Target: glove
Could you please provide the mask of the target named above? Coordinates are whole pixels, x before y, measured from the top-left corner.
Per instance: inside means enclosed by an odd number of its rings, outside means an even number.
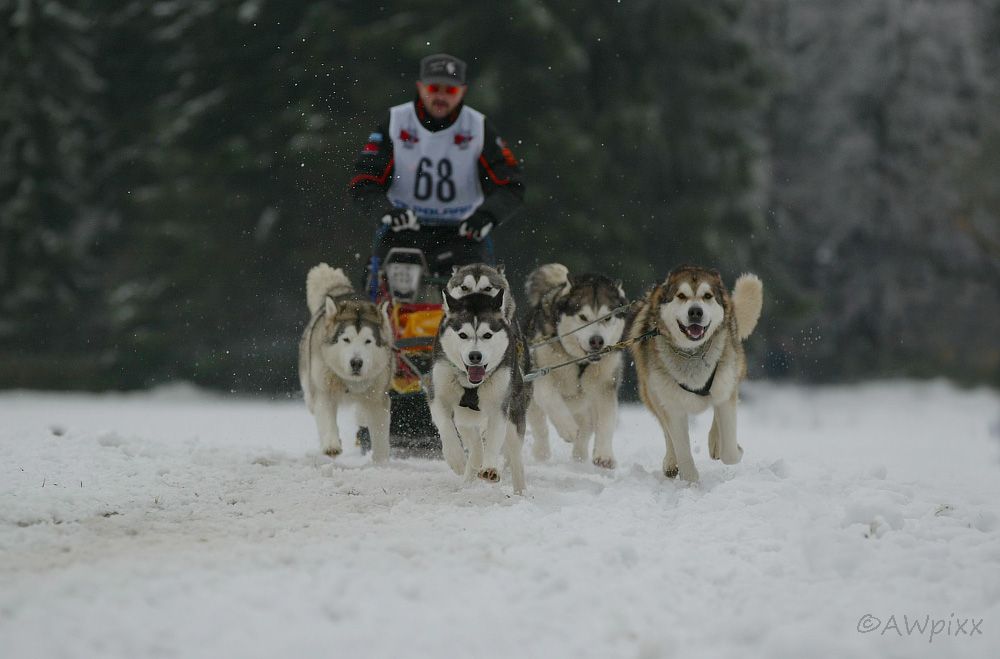
[[[404,230],[419,230],[420,226],[417,218],[411,209],[394,208],[381,217],[382,224],[389,226],[395,233]]]
[[[475,213],[461,224],[458,231],[460,236],[474,241],[479,242],[486,238],[494,226],[494,220],[487,215],[480,213]]]

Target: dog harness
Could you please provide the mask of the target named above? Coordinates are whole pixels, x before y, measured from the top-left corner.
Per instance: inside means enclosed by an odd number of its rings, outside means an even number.
[[[463,387],[463,394],[459,403],[459,407],[464,407],[474,411],[480,411],[479,404],[478,388],[467,388]]]
[[[709,394],[717,372],[718,367],[718,363],[717,363],[706,383],[701,389],[695,390],[690,388],[679,382],[677,384],[686,391],[701,396],[708,396]]]

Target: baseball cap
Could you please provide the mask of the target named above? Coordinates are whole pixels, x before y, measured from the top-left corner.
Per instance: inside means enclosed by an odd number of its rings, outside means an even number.
[[[427,83],[438,83],[466,85],[466,62],[450,55],[441,53],[424,57],[420,63],[420,81]]]

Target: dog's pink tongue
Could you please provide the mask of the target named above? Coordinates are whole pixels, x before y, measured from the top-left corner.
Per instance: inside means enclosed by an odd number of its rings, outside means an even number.
[[[467,372],[470,383],[475,384],[482,382],[485,377],[486,371],[486,367],[479,365],[471,365],[467,367]]]
[[[687,331],[690,336],[695,339],[700,338],[704,331],[703,327],[699,325],[694,324],[687,326]]]

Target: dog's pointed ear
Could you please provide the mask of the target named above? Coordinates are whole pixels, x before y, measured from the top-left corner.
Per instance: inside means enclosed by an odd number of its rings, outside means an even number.
[[[336,303],[331,296],[326,296],[325,299],[324,313],[328,318],[332,318],[336,316],[337,312],[337,308]]]
[[[620,295],[622,299],[627,300],[627,297],[624,291],[623,284],[623,279],[617,279],[614,281],[614,285]]]
[[[387,299],[378,304],[378,311],[383,323],[391,329],[392,325],[389,311],[391,303],[390,300]]]
[[[502,275],[506,274],[505,273],[505,267],[503,263],[498,263],[496,267],[496,270]]]
[[[445,315],[449,315],[456,307],[459,303],[459,299],[451,296],[446,288],[441,290],[443,307]]]
[[[503,288],[499,288],[496,296],[491,298],[491,308],[494,310],[499,310],[502,308],[505,291]]]
[[[458,271],[460,268],[461,267],[457,265],[453,265],[452,270],[452,276],[456,275]]]

